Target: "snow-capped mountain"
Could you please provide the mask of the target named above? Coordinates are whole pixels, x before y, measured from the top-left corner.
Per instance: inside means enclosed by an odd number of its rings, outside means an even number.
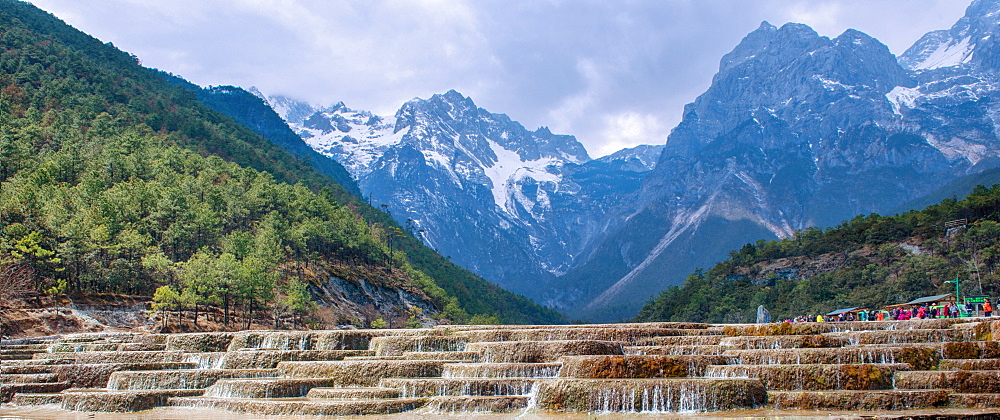
[[[394,136],[394,127],[391,121],[387,124],[383,118],[366,111],[354,111],[341,102],[331,107],[304,114],[287,114],[286,120],[298,121],[295,126],[301,137],[312,147],[321,153],[338,159],[356,178],[370,172],[372,164],[391,147],[400,143],[402,136]],[[296,108],[289,108],[290,112]]]
[[[996,0],[975,1],[967,10],[966,14],[951,29],[933,31],[926,34],[899,57],[899,63],[910,70],[930,70],[967,64],[975,61],[979,63],[995,59],[996,53],[994,34],[1000,26],[1000,1]]]
[[[811,226],[829,226],[856,215],[889,210],[907,200],[924,195],[949,180],[997,165],[1000,148],[994,103],[996,80],[989,53],[1000,5],[996,0],[974,2],[954,29],[926,35],[898,61],[881,42],[853,29],[833,39],[820,36],[806,25],[790,24],[777,28],[765,22],[722,59],[711,88],[685,107],[683,121],[673,130],[655,169],[643,182],[638,208],[622,208],[629,220],[604,238],[579,266],[558,279],[552,288],[578,299],[562,303],[575,316],[590,319],[615,319],[632,314],[650,295],[650,291],[681,283],[687,274],[724,258],[727,251],[762,238],[785,238]],[[564,291],[579,286],[576,296]]]
[[[579,200],[601,199],[620,190],[620,183],[635,193],[640,178],[619,175],[649,172],[658,147],[642,148],[601,161],[592,161],[583,146],[572,136],[553,134],[545,127],[530,131],[503,114],[490,113],[456,91],[450,91],[430,98],[409,100],[393,117],[378,116],[369,112],[350,109],[342,103],[308,113],[298,111],[308,106],[282,97],[268,98],[285,119],[313,149],[337,159],[351,172],[373,204],[386,206],[393,216],[418,230],[423,240],[464,267],[517,292],[539,299],[542,289],[538,286],[565,272],[596,231],[606,224],[601,203],[590,205]]]
[[[648,298],[669,286],[681,284],[688,273],[723,259],[730,250],[761,239],[788,238],[807,228],[830,226],[857,215],[890,210],[960,177],[1000,165],[998,90],[1000,58],[994,43],[1000,12],[1000,0],[976,0],[951,30],[930,32],[898,59],[881,42],[857,30],[848,30],[836,38],[822,37],[806,25],[790,23],[777,28],[765,21],[722,58],[711,87],[683,110],[683,121],[673,129],[665,146],[642,146],[592,160],[573,136],[555,135],[543,128],[531,132],[502,114],[490,113],[455,91],[407,102],[394,116],[379,116],[340,105],[319,109],[283,98],[268,98],[272,105],[314,149],[337,159],[356,177],[363,193],[418,230],[424,240],[457,263],[505,287],[583,319],[603,322],[632,316]]]

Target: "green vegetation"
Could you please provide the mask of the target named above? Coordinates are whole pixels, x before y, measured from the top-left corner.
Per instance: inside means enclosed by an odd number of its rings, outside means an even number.
[[[683,286],[670,288],[648,303],[636,317],[637,321],[673,321],[752,322],[757,305],[765,305],[775,319],[829,312],[836,309],[856,306],[874,308],[900,303],[922,296],[954,292],[954,285],[943,282],[959,278],[963,295],[984,294],[996,297],[1000,291],[1000,184],[990,188],[978,186],[963,200],[947,199],[923,210],[887,217],[877,215],[859,216],[834,228],[800,230],[793,238],[748,244],[730,254],[729,258],[706,271],[699,270],[688,276]],[[968,221],[966,227],[947,230],[944,223],[961,219]]]
[[[265,309],[285,311],[297,316],[308,310],[309,273],[326,272],[348,279],[362,279],[425,293],[449,320],[464,322],[476,315],[502,317],[505,322],[555,322],[559,315],[503,290],[451,264],[407,234],[389,216],[365,204],[304,161],[199,102],[192,90],[167,81],[159,72],[139,66],[137,58],[79,32],[25,2],[0,0],[0,275],[0,289],[30,277],[35,289],[74,294],[107,293],[153,296],[158,310],[221,308],[228,323],[231,310],[253,317]]]

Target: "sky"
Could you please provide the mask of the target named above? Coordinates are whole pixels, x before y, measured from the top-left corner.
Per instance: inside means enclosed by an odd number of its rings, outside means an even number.
[[[777,26],[790,22],[804,23],[831,39],[851,27],[881,40],[898,56],[927,31],[948,28],[963,15],[967,0],[355,0],[29,0],[78,29],[139,57],[144,65],[173,73],[200,85],[255,86],[267,95],[283,95],[325,107],[342,100],[350,108],[391,116],[406,101],[456,89],[492,113],[504,113],[530,130],[547,125],[554,133],[575,135],[594,158],[640,144],[664,144],[671,129],[681,120],[683,107],[708,88],[722,57],[765,20]]]

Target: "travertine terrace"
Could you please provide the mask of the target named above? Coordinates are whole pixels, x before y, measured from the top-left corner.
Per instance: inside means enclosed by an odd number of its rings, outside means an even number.
[[[161,335],[119,333],[85,334],[4,342],[0,355],[0,401],[11,406],[56,405],[63,411],[134,412],[159,407],[208,407],[255,415],[382,415],[412,411],[422,414],[468,412],[724,413],[733,410],[796,410],[798,414],[846,410],[877,413],[911,410],[991,409],[1000,401],[1000,345],[992,338],[1000,333],[1000,323],[977,318],[873,322],[732,325],[677,323],[545,326],[444,326],[428,329],[304,331],[258,331]]]

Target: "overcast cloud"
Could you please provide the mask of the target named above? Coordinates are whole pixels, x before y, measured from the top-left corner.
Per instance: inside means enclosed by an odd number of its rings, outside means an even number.
[[[281,94],[324,106],[343,100],[349,107],[392,115],[404,101],[456,89],[492,112],[507,114],[530,129],[545,125],[557,133],[576,135],[594,157],[637,144],[663,144],[669,132],[680,120],[682,108],[708,87],[721,57],[764,20],[778,26],[789,21],[808,24],[825,36],[834,37],[850,27],[861,30],[885,43],[898,55],[927,31],[948,28],[963,15],[967,0],[654,0],[644,1],[482,0],[358,1],[308,0],[34,0],[30,2],[97,38],[137,55],[145,65],[171,72],[200,85],[256,86],[266,94]]]

